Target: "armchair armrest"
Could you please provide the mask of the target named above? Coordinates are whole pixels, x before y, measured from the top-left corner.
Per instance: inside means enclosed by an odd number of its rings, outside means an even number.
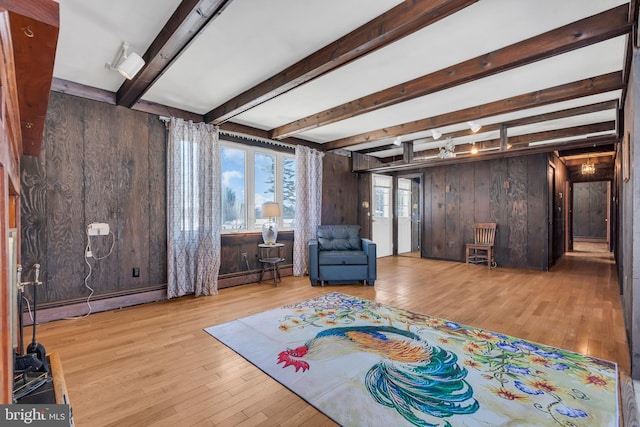
[[[377,264],[376,260],[377,254],[377,250],[376,243],[369,239],[361,238],[363,251],[367,254],[368,266],[368,274],[369,280],[373,285],[373,281],[377,278]]]
[[[319,277],[318,242],[316,239],[311,239],[308,243],[308,268],[309,278],[313,285],[317,284]]]

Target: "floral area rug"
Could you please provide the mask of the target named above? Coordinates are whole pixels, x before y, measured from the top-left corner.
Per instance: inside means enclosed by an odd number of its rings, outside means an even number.
[[[339,293],[330,293],[310,300],[257,314],[205,329],[209,333],[338,423],[346,426],[618,426],[617,365],[610,362],[413,312]]]

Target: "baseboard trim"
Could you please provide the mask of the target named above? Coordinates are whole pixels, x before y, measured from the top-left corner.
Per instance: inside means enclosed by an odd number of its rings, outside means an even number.
[[[574,236],[573,241],[574,239],[574,242],[597,243],[608,243],[607,239],[605,238],[584,237],[578,237]]]
[[[161,289],[93,300],[90,301],[91,307],[91,313],[95,313],[123,308],[153,302],[167,300],[167,293],[166,288]],[[37,317],[38,324],[45,323],[57,320],[80,317],[86,315],[89,311],[88,306],[86,302],[78,302],[52,307],[38,308]],[[260,271],[237,276],[220,278],[217,285],[219,289],[258,282],[260,278]],[[281,277],[289,276],[293,275],[293,267],[290,265],[280,268]],[[28,311],[23,314],[23,324],[26,326],[34,324]],[[262,283],[273,283],[273,273],[270,271],[266,271]]]
[[[118,309],[136,305],[158,301],[162,300],[166,300],[166,289],[152,291],[113,297],[95,300],[90,301],[92,313],[100,312]],[[86,302],[85,302],[54,307],[38,309],[37,316],[37,320],[38,324],[62,319],[79,317],[85,315],[89,312],[89,308]],[[23,314],[23,321],[25,326],[34,324],[28,311]]]

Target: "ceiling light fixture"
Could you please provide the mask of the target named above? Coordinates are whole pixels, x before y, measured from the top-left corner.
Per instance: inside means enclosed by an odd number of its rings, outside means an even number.
[[[125,40],[115,57],[112,63],[105,64],[106,68],[117,71],[128,80],[131,80],[142,68],[145,64],[145,61],[137,53],[128,51],[130,44]]]
[[[478,149],[475,144],[475,142],[472,142],[471,153],[472,154],[474,155],[478,153]]]
[[[595,166],[592,162],[591,164],[589,157],[587,161],[587,162],[582,164],[581,169],[582,176],[583,175],[591,175],[595,174]]]
[[[482,126],[474,121],[469,121],[467,123],[473,133],[477,133],[481,128]]]
[[[454,153],[455,147],[455,145],[452,138],[448,137],[446,140],[444,147],[441,147],[439,152],[438,154],[438,158],[442,159],[446,159],[454,157],[456,157],[456,154]]]
[[[402,140],[400,136],[398,136],[394,139],[393,144],[393,145],[400,146],[402,142]]]
[[[431,132],[433,140],[438,140],[442,135],[442,133],[437,129],[432,129]]]

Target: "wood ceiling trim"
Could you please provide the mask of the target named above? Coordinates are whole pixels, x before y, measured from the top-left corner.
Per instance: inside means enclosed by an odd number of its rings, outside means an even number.
[[[402,160],[386,163],[379,162],[379,159],[364,155],[357,154],[353,159],[357,159],[353,164],[352,168],[354,172],[393,172],[405,170],[414,170],[422,168],[472,162],[501,158],[552,152],[560,149],[567,150],[608,145],[617,142],[616,138],[608,136],[594,138],[571,140],[562,142],[557,144],[541,145],[530,147],[522,147],[505,151],[493,150],[495,151],[481,152],[476,155],[467,155],[446,159],[431,158],[427,159],[422,158],[423,152],[410,163],[406,163]]]
[[[620,6],[528,39],[443,69],[394,86],[289,123],[272,130],[272,138],[277,139],[333,123],[453,87],[561,54],[631,32],[632,26],[628,20],[628,3]]]
[[[582,80],[528,93],[444,114],[371,131],[325,143],[322,146],[325,151],[348,147],[374,141],[428,130],[493,116],[514,112],[519,110],[537,107],[576,98],[622,89],[623,85],[622,72],[618,71]]]
[[[204,116],[207,122],[218,124],[226,121],[239,114],[311,80],[396,41],[477,2],[477,0],[407,0],[404,2],[317,51],[277,74],[210,111]]]
[[[166,70],[170,65],[208,24],[218,16],[233,0],[183,0],[142,57],[146,61],[144,66],[134,79],[125,81],[118,90],[116,96],[116,104],[131,108],[149,89],[154,83]]]
[[[563,161],[567,167],[580,166],[585,163],[585,159],[597,166],[600,165],[610,166],[614,160],[614,156],[612,154],[600,157],[596,155],[592,156],[585,155],[584,158],[576,159],[571,159]]]
[[[587,114],[597,112],[609,110],[618,110],[618,100],[611,100],[563,110],[526,117],[508,121],[500,124],[493,124],[485,125],[481,128],[483,133],[499,130],[504,126],[508,128],[534,124],[547,121]],[[355,151],[362,154],[369,154],[382,151],[385,151],[398,148],[397,146],[390,144],[383,145]],[[472,135],[472,131],[465,129],[446,134],[445,137],[457,138]],[[431,137],[419,138],[421,142],[431,142],[436,141]]]
[[[530,143],[556,139],[601,132],[614,131],[616,128],[616,121],[608,121],[606,122],[596,123],[565,128],[514,136],[508,137],[508,143],[514,145],[526,145]]]
[[[548,121],[560,119],[603,111],[610,110],[617,110],[618,106],[618,100],[611,100],[563,110],[541,114],[533,116],[512,120],[503,123],[508,127],[515,127],[533,124]]]
[[[513,148],[527,148],[530,143],[569,137],[577,137],[580,135],[584,135],[615,130],[615,121],[603,122],[545,131],[521,135],[507,137],[506,142]],[[502,144],[501,138],[481,141],[475,141],[475,145],[479,150],[500,148]],[[430,156],[438,154],[439,148],[434,149],[416,150],[414,154],[422,156]],[[472,143],[456,144],[456,151],[470,149]],[[380,160],[385,161],[382,157]]]

